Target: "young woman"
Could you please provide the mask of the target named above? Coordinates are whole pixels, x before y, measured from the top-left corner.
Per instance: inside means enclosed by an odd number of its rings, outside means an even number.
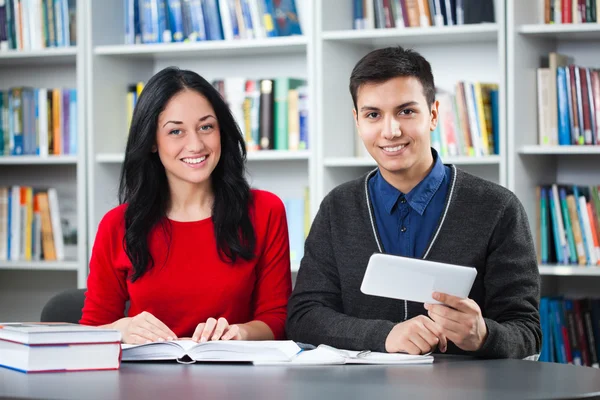
[[[263,340],[283,338],[287,301],[291,291],[289,243],[284,206],[279,198],[268,192],[250,189],[245,177],[245,147],[243,137],[230,111],[216,89],[196,73],[167,67],[152,77],[144,88],[134,111],[120,182],[120,205],[107,213],[100,223],[92,253],[82,324],[116,328],[121,331],[125,343],[143,343],[189,337],[196,341],[219,340]],[[130,302],[128,317],[123,317],[126,301]]]

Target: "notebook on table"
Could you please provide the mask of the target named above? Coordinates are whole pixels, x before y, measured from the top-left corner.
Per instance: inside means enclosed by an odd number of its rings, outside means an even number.
[[[175,341],[155,342],[138,345],[122,344],[122,361],[174,360],[182,363],[205,362],[237,362],[248,363],[289,361],[302,350],[294,341],[213,341],[198,343],[191,340],[173,340]]]
[[[55,372],[93,370],[105,370],[118,369],[120,365],[120,349],[121,333],[117,330],[108,329],[65,323],[0,323],[0,366],[22,372]]]

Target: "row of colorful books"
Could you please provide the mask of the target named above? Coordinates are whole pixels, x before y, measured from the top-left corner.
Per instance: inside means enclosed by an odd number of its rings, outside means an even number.
[[[538,202],[538,253],[539,261],[543,264],[566,264],[595,266],[600,264],[600,207],[599,186],[584,187],[580,186],[554,184],[550,186],[539,186],[536,190]]]
[[[498,154],[499,132],[499,114],[498,85],[493,83],[469,82],[457,82],[455,94],[438,90],[435,97],[439,102],[439,120],[436,128],[431,134],[432,147],[436,149],[441,156],[484,156]]]
[[[445,26],[472,24],[486,22],[495,22],[494,7],[494,0],[480,0],[473,2],[458,0],[353,0],[354,29],[372,29],[418,27]]]
[[[254,80],[234,77],[213,81],[213,85],[227,102],[245,138],[248,151],[267,150],[308,150],[308,120],[309,116],[308,89],[305,80],[292,78],[281,78]],[[128,120],[130,121],[138,98],[144,86],[143,82],[128,86],[127,99],[127,106]]]
[[[76,0],[1,0],[0,5],[0,51],[11,50],[39,50],[45,48],[75,46],[77,42],[77,35]]]
[[[538,129],[540,145],[600,145],[600,70],[574,65],[568,56],[553,52],[549,54],[548,65],[537,70]]]
[[[558,297],[542,297],[540,303],[540,313],[542,333],[542,348],[539,361],[563,363],[600,368],[598,355],[600,351],[600,299],[574,299]]]
[[[54,89],[19,87],[0,92],[0,155],[37,155],[41,156],[54,155],[76,154],[78,144],[77,91],[73,89]]]
[[[543,14],[542,19],[545,24],[565,24],[596,23],[600,22],[598,19],[600,15],[600,0],[539,0],[543,2]]]
[[[295,0],[125,0],[125,44],[150,43],[191,42],[210,40],[222,40],[249,39],[297,35],[302,35],[301,20],[309,16],[302,14],[305,1],[297,9]]]
[[[10,187],[0,187],[0,260],[21,261],[59,261],[64,260],[65,254],[62,225],[57,192],[54,188],[39,190],[26,186],[14,186]]]

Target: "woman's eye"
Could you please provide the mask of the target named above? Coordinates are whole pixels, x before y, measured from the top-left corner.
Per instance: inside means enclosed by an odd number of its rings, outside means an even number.
[[[174,135],[179,135],[181,134],[181,130],[177,129],[173,129],[175,130],[172,130],[168,133]]]
[[[200,130],[205,132],[209,131],[213,129],[213,125],[211,124],[207,124],[209,125],[204,125],[200,127]]]

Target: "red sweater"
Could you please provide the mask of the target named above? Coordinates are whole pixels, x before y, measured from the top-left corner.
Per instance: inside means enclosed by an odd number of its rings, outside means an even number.
[[[224,262],[218,257],[212,218],[191,222],[172,221],[170,250],[167,255],[168,242],[161,228],[154,228],[149,237],[149,250],[155,262],[154,266],[133,283],[127,278],[133,268],[123,248],[125,205],[118,206],[106,214],[100,223],[93,248],[82,319],[80,323],[86,325],[105,325],[124,317],[125,302],[130,301],[128,316],[132,317],[144,311],[149,312],[166,324],[179,337],[191,337],[198,324],[210,318],[225,317],[230,324],[245,323],[254,320],[262,321],[270,327],[276,339],[284,339],[284,329],[287,312],[287,304],[291,291],[290,257],[287,225],[284,206],[281,200],[272,193],[252,189],[253,202],[250,212],[257,240],[255,258],[249,261],[240,259],[233,266]]]

